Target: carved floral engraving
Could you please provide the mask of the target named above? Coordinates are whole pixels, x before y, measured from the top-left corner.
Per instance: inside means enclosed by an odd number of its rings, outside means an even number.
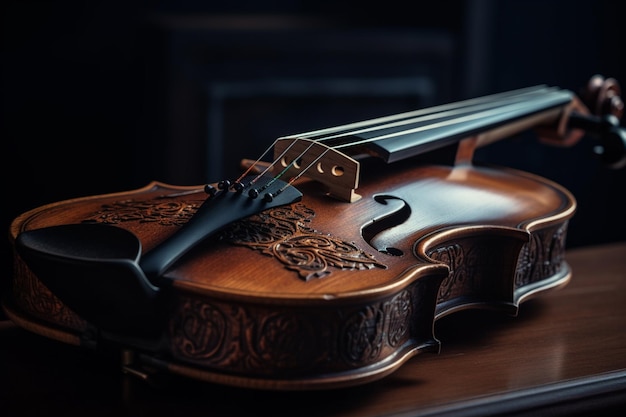
[[[506,286],[507,277],[501,273],[506,264],[507,259],[502,257],[498,243],[483,241],[466,241],[462,243],[456,243],[435,248],[429,252],[428,256],[435,260],[445,263],[450,267],[449,275],[443,280],[439,291],[438,302],[445,302],[461,295],[468,296],[476,294],[483,296]]]
[[[438,298],[438,302],[449,299],[452,294],[454,289],[462,286],[468,275],[465,267],[465,263],[466,256],[462,246],[457,244],[447,246],[439,247],[428,253],[428,256],[434,260],[442,262],[446,264],[450,267],[450,274],[441,282]]]
[[[354,270],[360,270],[386,267],[352,243],[319,233],[310,228],[308,224],[314,215],[314,211],[299,203],[292,205],[268,210],[241,221],[235,223],[222,233],[221,238],[235,244],[249,247],[260,251],[264,254],[275,257],[289,269],[296,271],[303,280],[307,281],[313,278],[320,278],[331,273],[331,268]]]
[[[88,222],[94,222],[110,224],[117,224],[134,221],[143,223],[154,222],[164,226],[180,226],[186,223],[193,215],[202,203],[202,200],[198,201],[179,201],[171,199],[164,199],[160,201],[155,199],[145,200],[136,200],[130,199],[107,204],[105,204],[95,213],[83,221]]]
[[[85,327],[85,322],[73,312],[64,304],[45,286],[41,282],[26,266],[23,262],[19,261],[14,266],[16,270],[14,276],[12,293],[16,304],[24,310],[29,312],[41,319],[54,323],[80,330]]]
[[[515,287],[519,288],[527,285],[555,275],[561,270],[564,258],[567,223],[555,227],[542,230],[532,234],[531,239],[522,249],[518,262],[515,280]]]
[[[315,212],[300,203],[268,210],[241,221],[234,223],[220,235],[220,239],[228,241],[233,244],[249,247],[277,259],[289,269],[296,271],[303,280],[307,281],[313,278],[319,278],[329,275],[332,268],[352,270],[361,270],[386,267],[352,243],[314,231],[308,225]],[[83,221],[113,224],[135,221],[140,222],[155,222],[164,226],[180,226],[186,223],[201,205],[203,201],[183,201],[167,200],[161,201],[153,200],[126,200],[104,205],[95,213]]]
[[[485,294],[488,289],[483,285],[488,285],[495,288],[494,285],[503,283],[506,277],[495,276],[489,285],[484,282],[485,277],[491,276],[494,266],[501,260],[497,258],[497,247],[475,242],[471,244],[461,244],[457,243],[433,248],[427,255],[433,259],[447,264],[450,268],[450,273],[441,283],[437,302],[447,301],[461,294],[469,295],[474,291],[479,291]],[[514,285],[516,289],[556,276],[562,270],[567,223],[548,228],[533,232],[529,242],[522,247],[515,268]]]
[[[433,334],[419,335],[410,335],[412,320],[432,320],[428,309],[418,309],[415,304],[419,298],[420,282],[385,300],[356,307],[346,307],[336,310],[324,310],[287,307],[279,309],[237,305],[211,301],[190,296],[182,298],[177,313],[170,323],[172,350],[175,356],[185,361],[219,369],[258,374],[271,374],[277,371],[297,374],[310,371],[321,372],[325,369],[351,369],[355,366],[366,366],[379,361],[411,337],[430,340]]]
[[[382,350],[386,347],[397,347],[408,337],[409,319],[413,310],[411,295],[410,291],[403,291],[392,299],[384,303],[368,306],[350,316],[346,320],[341,333],[343,337],[344,354],[347,361],[352,363],[367,360],[373,360],[380,356]]]
[[[280,311],[268,312],[238,305],[227,305],[220,303],[211,303],[197,298],[188,298],[183,300],[176,319],[171,322],[172,342],[175,354],[180,357],[210,366],[226,367],[241,370],[278,368],[287,370],[300,367],[304,364],[314,364],[324,359],[326,350],[322,344],[328,343],[330,327],[324,324],[320,316],[312,316],[292,311]]]
[[[186,360],[205,365],[241,371],[255,370],[261,372],[269,368],[292,369],[318,362],[326,350],[318,346],[328,339],[328,326],[319,326],[320,318],[307,317],[295,312],[268,312],[238,305],[227,305],[220,303],[213,303],[189,297],[182,303],[176,319],[172,321],[171,326],[173,351],[175,355]]]

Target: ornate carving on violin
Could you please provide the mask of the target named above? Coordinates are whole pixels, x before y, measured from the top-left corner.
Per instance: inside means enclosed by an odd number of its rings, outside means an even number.
[[[91,222],[114,225],[131,221],[145,223],[150,223],[154,222],[164,226],[181,226],[188,222],[195,213],[204,200],[192,201],[180,200],[182,201],[173,200],[162,202],[153,199],[147,200],[132,200],[117,201],[113,203],[104,205],[95,213],[84,220],[87,223]]]
[[[346,270],[358,270],[386,267],[354,244],[329,235],[322,234],[306,226],[315,213],[302,204],[295,204],[290,206],[267,210],[249,218],[233,224],[223,232],[220,237],[232,243],[249,247],[260,251],[264,254],[271,256],[284,264],[287,268],[298,272],[299,276],[305,281],[315,278],[320,278],[332,273],[331,267]]]
[[[564,273],[564,267],[565,241],[568,224],[564,223],[545,229],[533,234],[529,242],[523,246],[518,262],[516,274],[515,285],[516,289],[527,289],[530,285],[544,280],[548,277],[555,277]]]
[[[446,264],[450,269],[448,276],[442,281],[437,298],[437,314],[441,316],[449,314],[459,309],[464,309],[471,305],[481,305],[488,308],[499,308],[512,315],[516,315],[521,302],[537,292],[564,285],[569,281],[571,273],[565,261],[565,236],[568,222],[566,217],[561,223],[540,229],[530,233],[528,242],[523,235],[495,229],[489,233],[481,232],[473,236],[477,231],[463,233],[463,238],[455,237],[454,243],[435,244],[429,249],[424,249],[429,243],[422,243],[420,250],[425,250],[428,257],[436,261]],[[517,257],[511,255],[519,253]]]
[[[13,283],[13,291],[14,297],[12,301],[20,311],[28,312],[30,318],[15,316],[14,320],[25,327],[29,329],[33,317],[40,320],[48,325],[59,326],[70,331],[84,332],[87,327],[86,321],[77,315],[45,286],[30,270],[24,262],[16,262],[14,267],[16,274]],[[57,337],[67,342],[65,335]],[[76,337],[69,337],[70,340],[76,340]]]
[[[542,138],[569,147],[587,132],[597,137],[597,152],[610,167],[622,167],[626,160],[626,136],[618,121],[623,109],[616,81],[594,76],[581,100],[568,91],[542,85],[277,139],[273,146],[273,162],[254,161],[239,178],[199,187],[176,187],[154,182],[139,190],[51,203],[22,214],[11,224],[10,235],[16,253],[12,292],[2,303],[8,317],[27,329],[64,342],[94,347],[101,343],[135,354],[134,370],[157,369],[207,381],[254,388],[296,390],[339,387],[365,383],[386,376],[416,354],[440,349],[433,331],[437,318],[469,308],[497,309],[515,316],[523,300],[567,283],[572,275],[564,256],[567,226],[577,207],[574,197],[560,185],[534,175],[501,167],[473,166],[473,150],[526,129],[540,129]]]
[[[366,368],[387,374],[389,360],[404,361],[410,355],[419,352],[439,351],[439,342],[432,336],[432,329],[416,324],[433,322],[433,305],[422,300],[432,300],[432,293],[437,286],[423,279],[398,293],[367,305],[355,306],[346,305],[331,309],[308,308],[304,306],[248,306],[219,302],[212,303],[193,295],[186,296],[176,304],[181,306],[170,323],[173,356],[175,361],[182,364],[180,372],[187,372],[199,367],[204,370],[203,378],[220,382],[226,372],[235,380],[242,375],[265,381],[266,385],[276,388],[296,387],[303,384],[311,388],[328,386],[329,381],[311,379],[311,374],[334,375],[332,385],[342,385],[355,378],[362,378],[357,370]],[[168,363],[151,358],[151,364],[167,368]]]

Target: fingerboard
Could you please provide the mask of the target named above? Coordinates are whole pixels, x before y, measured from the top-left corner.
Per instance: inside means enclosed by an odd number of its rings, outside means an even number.
[[[464,139],[556,108],[560,108],[572,101],[573,95],[570,91],[544,86],[537,86],[478,98],[380,118],[285,137],[285,139],[294,139],[298,138],[318,141],[334,149],[350,154],[351,150],[366,147],[370,153],[390,163],[408,158],[446,146]]]

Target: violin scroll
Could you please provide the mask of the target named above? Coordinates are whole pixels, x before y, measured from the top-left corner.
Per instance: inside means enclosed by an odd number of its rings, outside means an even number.
[[[581,130],[597,139],[593,151],[608,168],[619,169],[626,166],[626,130],[620,126],[620,121],[624,111],[624,104],[620,95],[621,89],[618,82],[612,78],[605,78],[600,75],[594,75],[580,92],[580,99],[574,99],[573,106],[567,118],[567,127],[569,140],[565,141],[566,145],[576,142],[582,135]],[[579,132],[579,134],[572,134],[572,132]]]
[[[583,102],[590,110],[593,115],[601,116],[612,115],[619,119],[623,116],[624,104],[621,95],[621,89],[618,82],[612,78],[605,78],[600,75],[594,75],[589,81],[587,85],[581,90],[580,97]]]
[[[618,82],[612,78],[605,78],[600,75],[595,75],[589,81],[587,85],[581,92],[581,99],[599,120],[593,120],[597,127],[590,132],[596,133],[601,143],[594,147],[594,151],[608,167],[618,169],[626,166],[626,131],[619,126],[624,110],[624,103],[620,95],[621,89]]]

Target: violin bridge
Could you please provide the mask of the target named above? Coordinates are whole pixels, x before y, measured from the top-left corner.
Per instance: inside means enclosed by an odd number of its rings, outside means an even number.
[[[286,169],[285,174],[288,178],[304,176],[324,184],[327,188],[329,196],[348,202],[354,202],[362,198],[357,192],[360,170],[359,162],[340,152],[317,141],[293,137],[278,139],[274,146],[274,159],[278,161],[276,169],[280,172]]]

